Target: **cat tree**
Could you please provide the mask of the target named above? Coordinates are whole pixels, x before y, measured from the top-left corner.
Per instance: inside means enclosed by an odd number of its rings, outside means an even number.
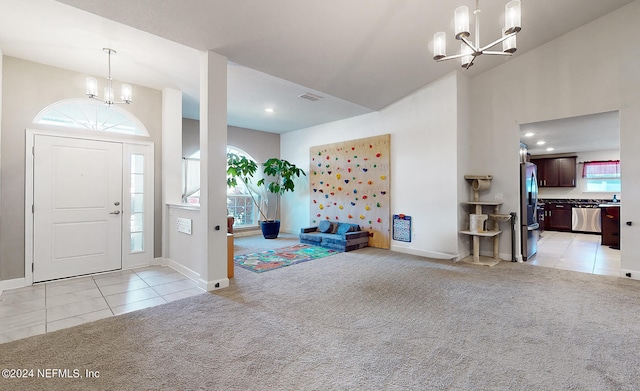
[[[492,175],[465,175],[465,178],[469,183],[473,192],[473,200],[462,203],[473,207],[473,211],[469,216],[469,226],[467,230],[460,231],[461,234],[472,236],[473,244],[473,250],[472,255],[463,259],[466,262],[488,266],[492,266],[500,262],[499,253],[499,239],[502,232],[499,228],[499,223],[508,221],[512,218],[510,214],[500,214],[499,209],[503,202],[489,201],[480,201],[480,192],[490,189]],[[480,256],[480,237],[492,238],[493,244],[493,257]],[[491,208],[491,213],[484,214],[484,207]]]

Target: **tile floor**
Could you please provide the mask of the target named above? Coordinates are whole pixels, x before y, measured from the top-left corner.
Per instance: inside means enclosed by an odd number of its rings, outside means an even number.
[[[544,231],[538,243],[538,252],[526,262],[535,265],[602,275],[620,276],[621,268],[621,261],[620,250],[611,249],[607,246],[600,245],[601,237],[597,235],[566,232]]]
[[[17,289],[5,291],[0,295],[0,343],[6,342],[61,329],[165,303],[205,292],[194,282],[183,275],[168,267],[153,266],[137,269],[112,272],[90,276],[54,281]]]

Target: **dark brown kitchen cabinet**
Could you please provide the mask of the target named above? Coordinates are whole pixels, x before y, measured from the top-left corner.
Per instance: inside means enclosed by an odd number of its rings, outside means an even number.
[[[603,207],[601,210],[601,225],[602,229],[601,244],[610,246],[611,248],[618,249],[620,248],[620,220],[619,222],[620,207]]]
[[[545,208],[544,226],[545,230],[562,231],[571,231],[572,227],[572,208],[571,204],[565,203],[546,203]]]
[[[576,187],[576,157],[562,157],[560,158],[549,158],[531,159],[531,162],[537,165],[538,183],[540,187]]]

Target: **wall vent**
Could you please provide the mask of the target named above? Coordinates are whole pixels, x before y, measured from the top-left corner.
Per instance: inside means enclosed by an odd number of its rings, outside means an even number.
[[[308,92],[301,95],[299,95],[299,98],[313,102],[317,101],[323,98],[322,96],[319,96]]]

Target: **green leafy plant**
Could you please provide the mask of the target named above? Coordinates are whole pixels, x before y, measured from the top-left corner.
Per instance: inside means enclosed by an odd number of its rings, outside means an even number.
[[[261,186],[265,186],[269,192],[278,195],[278,200],[276,201],[275,216],[278,216],[279,198],[281,196],[288,191],[293,192],[295,188],[294,177],[306,176],[305,172],[294,164],[291,163],[283,159],[275,158],[269,158],[263,165],[263,172],[267,175],[269,180],[265,182],[265,178],[261,178],[256,185]]]
[[[271,158],[263,163],[263,172],[266,176],[258,180],[256,184],[257,188],[264,187],[267,192],[277,195],[274,219],[269,219],[268,214],[269,209],[268,204],[261,206],[257,199],[252,180],[258,169],[257,163],[245,156],[232,153],[227,153],[227,186],[231,188],[236,187],[240,181],[244,184],[261,216],[264,221],[273,221],[278,214],[279,197],[288,191],[294,192],[295,186],[294,178],[307,175],[304,171],[293,164],[283,159],[275,158]]]

